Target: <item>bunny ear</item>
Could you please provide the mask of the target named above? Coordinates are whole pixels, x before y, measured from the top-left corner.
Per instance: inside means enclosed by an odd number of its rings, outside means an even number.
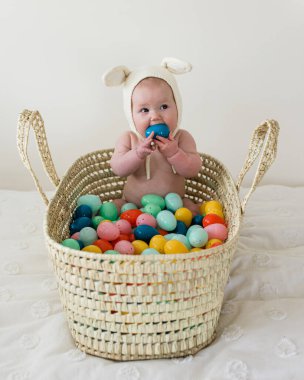
[[[102,78],[105,85],[110,87],[114,86],[118,86],[122,84],[130,73],[130,70],[125,66],[118,66],[109,70],[105,73],[104,74]]]
[[[169,71],[174,74],[181,74],[186,73],[192,70],[192,66],[190,63],[174,58],[166,57],[168,58],[164,58],[161,63],[161,66],[167,68],[168,70]]]

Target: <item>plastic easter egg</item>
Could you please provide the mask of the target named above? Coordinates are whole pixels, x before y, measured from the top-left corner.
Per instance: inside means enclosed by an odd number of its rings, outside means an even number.
[[[118,253],[130,255],[134,254],[134,248],[131,242],[124,240],[120,240],[122,241],[117,242],[114,247],[114,250],[120,252]]]
[[[99,196],[91,194],[87,194],[79,197],[77,201],[77,206],[84,205],[85,205],[89,206],[92,210],[93,215],[97,213],[101,205],[101,201],[99,197]]]
[[[183,201],[179,194],[175,193],[169,193],[165,196],[165,200],[166,208],[170,211],[174,212],[178,209],[183,207]]]
[[[147,225],[141,225],[137,227],[136,227],[134,231],[134,235],[136,240],[141,240],[146,242],[149,243],[152,237],[158,234],[158,232],[156,229],[151,226]]]
[[[171,240],[167,241],[164,247],[164,253],[167,254],[175,254],[184,253],[188,253],[189,251],[185,245],[179,241],[177,240]]]
[[[169,240],[176,240],[181,242],[186,246],[189,251],[192,247],[189,240],[185,235],[179,234],[174,234],[174,236]]]
[[[111,254],[115,255],[120,254],[118,251],[114,250],[108,250],[103,253],[105,254]]]
[[[90,245],[95,241],[96,241],[98,237],[95,229],[91,227],[84,227],[84,228],[80,230],[79,236],[80,240],[84,243],[84,246]]]
[[[69,237],[72,239],[79,240],[79,232],[76,232]]]
[[[205,227],[209,225],[217,223],[225,225],[225,220],[216,214],[206,214],[204,218],[203,219],[203,227]]]
[[[98,246],[94,245],[89,245],[85,246],[82,250],[83,251],[95,253],[102,253],[102,251]]]
[[[186,235],[187,238],[189,238],[190,233],[194,230],[200,228],[201,228],[203,227],[195,224],[193,225],[191,225],[188,229]]]
[[[209,201],[207,201],[205,205],[205,212],[206,214],[210,212],[208,211],[211,209],[218,209],[222,210],[222,205],[219,201],[213,200]]]
[[[117,221],[116,220],[115,224],[119,229],[122,234],[131,234],[132,232],[132,227],[129,221],[124,219],[121,219]]]
[[[164,236],[164,237],[168,242],[168,240],[172,240],[176,234],[173,232],[171,233],[169,233]]]
[[[93,217],[92,220],[93,228],[97,229],[98,225],[105,219],[102,216],[98,215],[97,215]]]
[[[204,203],[199,204],[199,212],[201,215],[205,215],[206,214],[205,207],[207,202],[202,202]]]
[[[99,214],[105,219],[113,221],[118,219],[118,211],[116,206],[115,203],[111,202],[105,202],[103,203],[102,203],[99,210]]]
[[[150,203],[158,205],[162,210],[165,208],[165,202],[164,198],[158,195],[154,194],[145,194],[141,199],[141,203],[143,207]]]
[[[135,240],[131,242],[134,248],[134,254],[138,255],[142,253],[143,251],[149,247],[147,243],[145,241],[139,240]]]
[[[210,214],[214,214],[219,216],[220,218],[224,219],[224,215],[222,210],[218,208],[209,208],[207,213],[206,214],[206,215]]]
[[[80,217],[86,217],[91,218],[92,216],[92,210],[90,206],[84,204],[79,206],[75,209],[75,211],[73,216],[75,220],[76,219]]]
[[[202,226],[203,216],[198,214],[196,215],[192,218],[192,220],[191,224],[194,225],[198,225]]]
[[[125,211],[120,215],[120,217],[121,219],[126,220],[130,223],[132,227],[136,227],[136,220],[138,216],[142,214],[142,211],[141,211],[137,209],[133,209]]]
[[[79,232],[82,228],[87,227],[91,227],[93,226],[92,221],[90,218],[86,217],[82,217],[75,219],[70,225],[70,233],[72,236],[75,232]]]
[[[156,235],[152,237],[149,244],[149,247],[154,249],[158,251],[160,253],[164,253],[164,247],[167,241],[164,236],[160,235]]]
[[[155,217],[156,217],[161,210],[160,206],[156,204],[152,203],[148,203],[143,209],[143,212],[146,213],[150,214]]]
[[[130,235],[124,234],[120,234],[117,239],[116,239],[112,241],[111,242],[114,247],[116,243],[123,240],[126,241],[130,241],[129,236]]]
[[[205,247],[206,249],[211,248],[215,246],[217,246],[223,244],[223,242],[219,239],[212,239],[208,240],[208,241]]]
[[[110,241],[117,239],[120,234],[120,232],[118,228],[114,223],[110,222],[104,222],[100,223],[97,229],[98,238]]]
[[[63,246],[77,250],[81,249],[80,248],[80,246],[78,242],[74,239],[66,239],[61,242],[61,243]]]
[[[156,250],[157,249],[152,248],[148,248],[146,249],[140,254],[144,255],[159,254],[161,253]]]
[[[176,210],[175,214],[175,218],[185,223],[188,228],[191,224],[191,223],[193,216],[192,212],[187,208],[183,207]]]
[[[208,234],[208,240],[215,239],[213,238],[218,239],[224,241],[227,239],[228,235],[228,230],[226,226],[222,224],[216,223],[214,224],[212,224],[205,227],[205,230]]]
[[[169,232],[165,230],[160,228],[157,228],[158,233],[163,236],[167,235],[168,233]]]
[[[197,248],[195,247],[191,249],[190,252],[196,252],[201,251],[201,248]]]
[[[146,129],[145,134],[146,135],[144,136],[149,137],[152,132],[154,132],[153,139],[156,139],[158,135],[159,136],[166,138],[168,138],[168,137],[170,133],[169,127],[165,124],[164,123],[161,123],[157,124],[151,125]]]
[[[136,221],[136,225],[138,226],[143,224],[145,225],[149,225],[155,228],[156,228],[157,224],[157,222],[154,216],[150,214],[146,213],[143,213],[137,217]]]
[[[93,245],[99,246],[98,247],[102,250],[100,251],[104,252],[108,250],[112,250],[113,249],[113,245],[109,242],[107,240],[101,239],[99,239],[95,241],[94,240]]]
[[[173,231],[174,233],[179,234],[186,235],[188,229],[184,222],[183,222],[179,220],[177,220],[177,224],[175,230]]]
[[[81,250],[84,248],[84,244],[81,240],[77,240],[78,243],[80,247],[80,251]]]
[[[121,209],[121,213],[125,212],[123,211],[133,210],[131,209],[135,209],[139,208],[133,203],[130,203],[131,202],[127,203],[124,203],[126,204],[122,205]]]
[[[208,233],[201,227],[191,231],[189,235],[189,240],[190,244],[194,247],[202,247],[207,243],[208,239]]]
[[[173,213],[168,210],[161,210],[163,211],[159,212],[156,218],[158,225],[161,229],[163,229],[167,231],[172,231],[176,228],[177,222],[177,221]]]

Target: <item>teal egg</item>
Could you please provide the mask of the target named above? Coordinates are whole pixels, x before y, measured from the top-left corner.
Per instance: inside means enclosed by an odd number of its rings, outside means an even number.
[[[150,241],[152,237],[159,234],[159,232],[153,227],[149,225],[145,225],[144,224],[140,225],[134,229],[134,235],[136,240],[141,240],[149,244]]]
[[[98,237],[97,233],[95,229],[91,227],[85,227],[79,231],[79,239],[83,242],[84,246],[90,245],[98,239]]]
[[[198,247],[198,248],[202,247],[207,243],[208,239],[208,235],[206,231],[201,227],[194,229],[190,232],[188,239],[189,237],[189,239],[190,244],[194,247]]]
[[[87,194],[79,197],[77,201],[77,206],[84,205],[91,207],[93,214],[96,214],[98,211],[101,205],[101,201],[99,197],[99,196],[91,194]]]
[[[105,202],[100,206],[99,213],[104,219],[113,221],[117,220],[118,216],[118,211],[116,205],[112,202]]]
[[[179,194],[175,193],[169,193],[165,196],[165,200],[166,208],[171,211],[174,212],[178,209],[183,207],[183,203],[182,199]]]
[[[203,228],[201,226],[197,225],[191,225],[188,229],[186,235],[186,236],[189,240],[189,236],[192,231],[199,228]]]
[[[145,194],[141,199],[141,203],[144,208],[147,204],[152,203],[157,205],[163,210],[165,207],[165,202],[164,198],[158,195],[154,194]]]
[[[114,250],[108,250],[103,253],[105,254],[116,254],[114,255],[120,254],[118,251]]]
[[[154,132],[153,139],[157,139],[157,136],[162,136],[160,137],[168,138],[170,131],[169,127],[164,123],[161,123],[157,124],[151,125],[146,129],[145,134],[146,135],[144,136],[149,137],[152,132]]]
[[[125,203],[121,208],[121,213],[123,213],[124,211],[133,210],[131,209],[136,209],[138,208],[134,203],[128,202],[130,203]]]
[[[163,229],[167,231],[172,231],[176,228],[177,222],[177,221],[174,215],[171,211],[167,210],[163,210],[159,212],[156,218],[158,225],[161,229]]]
[[[152,248],[148,248],[146,249],[143,251],[142,251],[141,255],[146,255],[155,254],[159,254],[161,253],[156,250],[157,249]]]
[[[96,215],[96,216],[92,218],[92,223],[94,228],[97,229],[98,226],[104,218],[102,216],[98,215]]]
[[[156,204],[152,203],[148,203],[143,209],[144,211],[142,212],[150,214],[156,218],[156,217],[161,210],[160,206]]]
[[[188,228],[185,223],[179,220],[177,220],[177,225],[175,231],[174,229],[174,233],[179,234],[181,234],[186,235]]]
[[[76,241],[78,240],[72,239],[66,239],[61,242],[61,243],[63,246],[77,250],[80,250],[80,246],[78,242]]]

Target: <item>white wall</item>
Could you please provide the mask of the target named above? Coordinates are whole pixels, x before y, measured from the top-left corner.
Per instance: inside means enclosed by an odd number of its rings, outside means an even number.
[[[31,177],[21,163],[16,148],[16,125],[19,112],[26,108],[39,110],[45,121],[49,144],[60,178],[77,157],[90,151],[112,147],[119,134],[127,128],[122,106],[121,90],[117,88],[105,88],[101,81],[101,74],[110,67],[123,64],[131,68],[147,64],[158,64],[164,56],[174,56],[193,63],[193,72],[178,78],[184,102],[183,127],[191,131],[197,142],[198,150],[213,155],[225,163],[235,179],[244,161],[253,128],[267,118],[276,118],[281,126],[278,156],[275,163],[265,177],[262,184],[304,185],[303,122],[304,81],[303,77],[304,59],[303,39],[304,33],[304,2],[300,0],[219,0],[215,1],[141,0],[44,0],[1,0],[0,25],[0,104],[1,140],[0,163],[0,187],[12,189],[34,189]],[[43,173],[32,135],[29,150],[33,165],[45,188],[52,188]],[[253,173],[244,182],[249,186]]]

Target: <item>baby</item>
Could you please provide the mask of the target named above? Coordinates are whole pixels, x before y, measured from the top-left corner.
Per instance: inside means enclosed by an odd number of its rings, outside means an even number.
[[[131,130],[124,133],[117,141],[110,164],[114,173],[119,176],[127,178],[123,193],[123,199],[115,202],[118,207],[127,202],[131,202],[141,207],[140,201],[143,195],[151,193],[163,196],[171,192],[177,193],[183,198],[184,206],[190,209],[195,215],[198,211],[198,206],[184,196],[185,192],[185,178],[197,176],[202,164],[193,138],[190,133],[179,128],[181,117],[181,99],[175,79],[172,73],[178,74],[187,72],[191,70],[190,64],[171,58],[163,59],[161,67],[150,67],[131,72],[124,66],[117,67],[104,74],[104,83],[109,86],[123,84],[124,100],[125,111]],[[153,140],[153,132],[146,139],[145,134],[147,127],[160,123],[167,125],[171,134],[166,138],[159,136]]]

